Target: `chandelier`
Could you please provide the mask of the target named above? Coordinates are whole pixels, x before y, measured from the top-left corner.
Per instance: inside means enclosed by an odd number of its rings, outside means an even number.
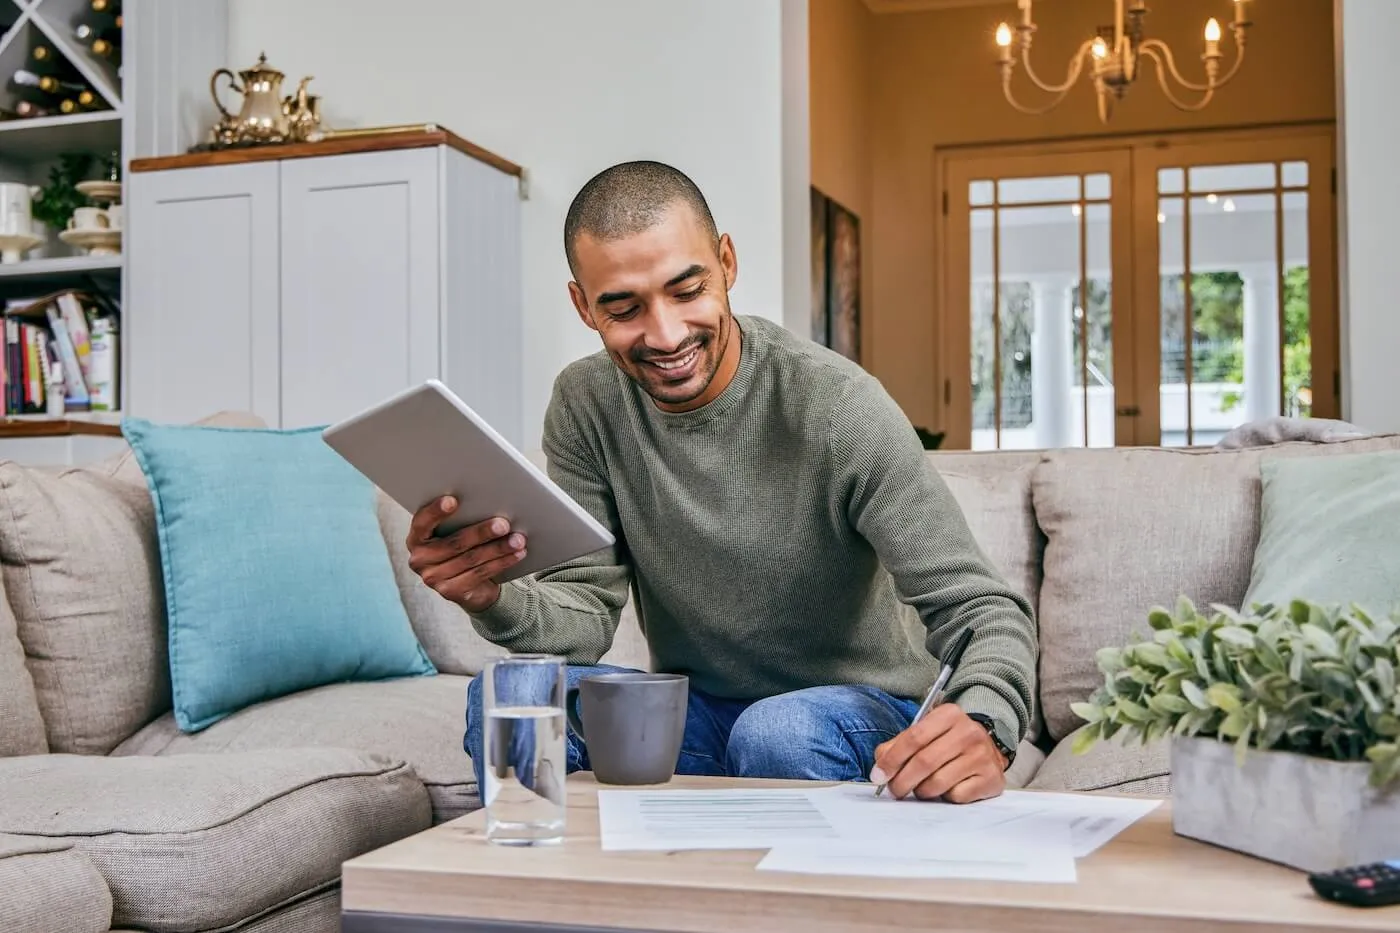
[[[1115,20],[1112,26],[1100,26],[1095,37],[1084,42],[1072,58],[1065,81],[1057,85],[1040,80],[1030,64],[1031,39],[1037,28],[1032,19],[1032,0],[1017,0],[1021,18],[1013,36],[1012,27],[1003,21],[995,31],[1004,95],[1013,107],[1026,114],[1043,114],[1059,104],[1081,76],[1085,62],[1090,60],[1101,122],[1109,121],[1114,105],[1137,79],[1143,58],[1152,59],[1164,95],[1178,109],[1197,112],[1209,104],[1217,90],[1233,79],[1243,62],[1246,31],[1251,24],[1246,18],[1246,0],[1234,0],[1234,19],[1230,25],[1235,45],[1235,62],[1222,77],[1220,73],[1222,28],[1213,16],[1204,28],[1204,82],[1189,81],[1179,72],[1170,47],[1159,39],[1144,39],[1143,21],[1148,11],[1145,0],[1114,0]],[[1054,97],[1044,106],[1032,107],[1019,103],[1012,94],[1011,83],[1018,58],[1032,84]],[[1188,102],[1178,97],[1167,78],[1196,99]]]

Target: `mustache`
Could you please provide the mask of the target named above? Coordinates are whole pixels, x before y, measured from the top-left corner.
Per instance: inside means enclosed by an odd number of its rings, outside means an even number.
[[[702,348],[710,343],[713,338],[711,334],[694,334],[687,338],[676,350],[665,353],[659,353],[644,349],[634,350],[629,355],[633,361],[641,363],[650,362],[656,359],[680,357],[686,354],[696,347]]]

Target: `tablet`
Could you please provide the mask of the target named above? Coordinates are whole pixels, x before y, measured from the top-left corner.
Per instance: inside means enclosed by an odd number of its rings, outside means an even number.
[[[547,569],[614,544],[612,534],[442,383],[432,378],[322,431],[325,442],[397,503],[411,512],[446,494],[458,498],[458,509],[437,527],[440,537],[466,526],[498,515],[509,519],[512,529],[526,535],[526,557],[496,577],[499,583]]]

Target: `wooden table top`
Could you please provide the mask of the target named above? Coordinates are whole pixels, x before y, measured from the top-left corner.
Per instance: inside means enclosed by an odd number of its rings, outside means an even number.
[[[1045,933],[1225,933],[1333,933],[1351,930],[1400,930],[1400,908],[1355,908],[1325,902],[1312,892],[1303,873],[1173,834],[1169,800],[1079,863],[1077,884],[859,878],[755,871],[762,851],[604,852],[600,850],[596,784],[587,773],[569,776],[568,827],[563,846],[515,849],[486,842],[481,810],[349,861],[343,867],[342,910],[631,929],[735,933],[799,929],[807,933],[893,933],[925,929],[1000,932],[1023,930]],[[678,777],[668,787],[796,786],[793,782]]]

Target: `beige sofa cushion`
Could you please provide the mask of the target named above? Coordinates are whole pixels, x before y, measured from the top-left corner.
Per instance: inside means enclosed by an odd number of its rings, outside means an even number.
[[[46,753],[48,749],[44,723],[40,712],[32,678],[26,666],[24,649],[18,638],[17,622],[3,587],[3,576],[0,574],[0,757]],[[0,512],[0,524],[5,520]]]
[[[480,806],[473,768],[463,748],[467,677],[442,675],[366,683],[359,682],[328,685],[267,701],[239,711],[197,734],[183,734],[175,724],[173,713],[164,715],[115,748],[113,756],[158,756],[197,753],[220,753],[303,747],[347,747],[407,762],[427,789],[432,804],[434,823],[452,819]]]
[[[46,472],[0,462],[0,553],[4,584],[16,617],[52,751],[101,755],[170,707],[165,618],[151,499],[145,487],[81,469]]]
[[[104,757],[55,755],[0,760],[0,823],[20,834],[69,841],[98,868],[112,894],[113,927],[128,926],[165,933],[190,933],[226,927],[325,886],[339,876],[341,862],[429,826],[431,811],[427,794],[408,766],[388,757],[345,749],[324,748],[160,757]]]
[[[1046,538],[1039,609],[1041,699],[1049,735],[1058,741],[1083,724],[1070,710],[1070,703],[1086,699],[1102,681],[1094,660],[1097,648],[1124,643],[1147,632],[1146,616],[1154,605],[1171,606],[1184,594],[1202,608],[1216,603],[1239,608],[1248,587],[1259,526],[1260,462],[1264,456],[1320,456],[1400,448],[1400,434],[1326,443],[1290,443],[1238,450],[1144,448],[1053,451],[1033,470],[1032,493],[1036,518]]]
[[[110,927],[113,904],[111,893],[94,864],[81,852],[74,850],[71,841],[0,833],[0,904],[0,930],[18,933],[105,933]]]
[[[1170,767],[1170,743],[1162,739],[1143,746],[1136,737],[1128,738],[1121,732],[1108,740],[1097,742],[1082,754],[1073,754],[1072,746],[1077,730],[1052,750],[1028,785],[1029,789],[1055,791],[1083,791],[1168,797],[1171,790]]]

